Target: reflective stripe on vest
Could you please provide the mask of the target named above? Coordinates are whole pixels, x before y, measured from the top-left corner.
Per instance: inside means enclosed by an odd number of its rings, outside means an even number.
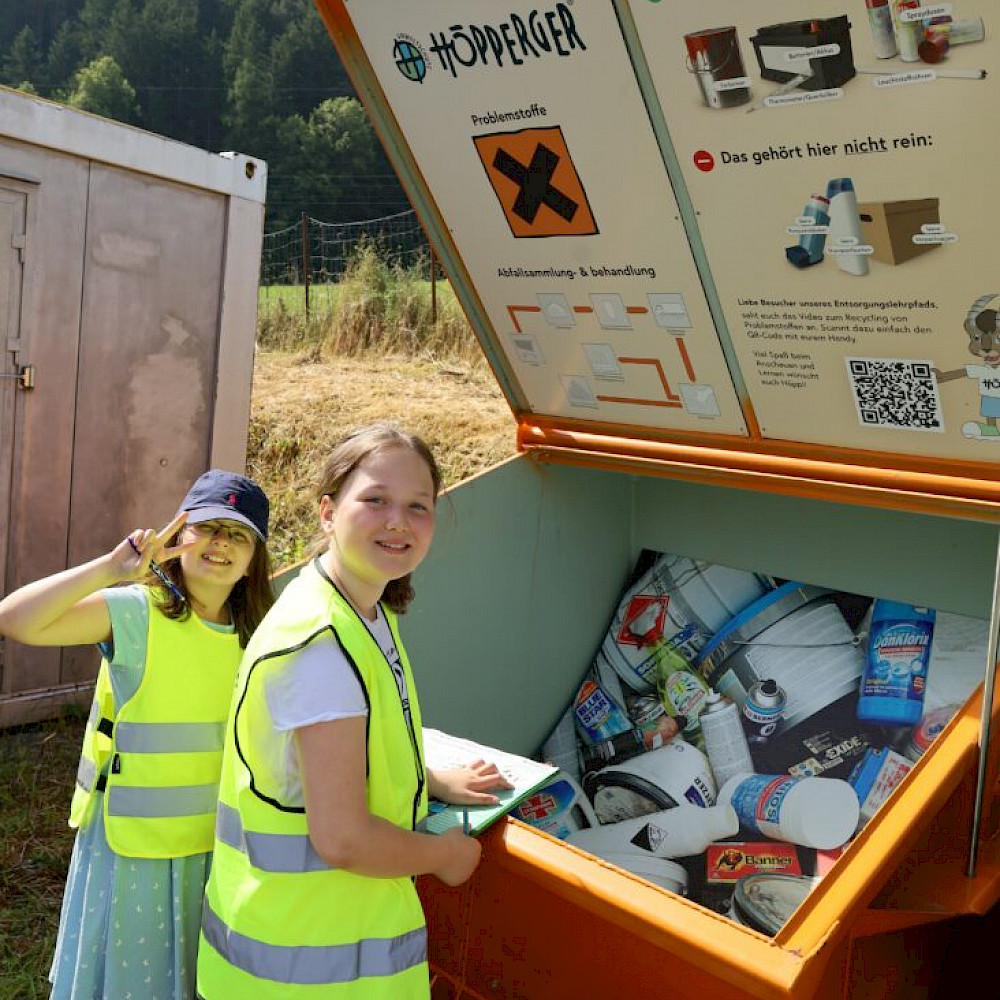
[[[245,831],[238,810],[221,802],[218,804],[216,836],[219,841],[245,854],[253,867],[262,871],[278,873],[299,873],[332,869],[317,854],[308,835],[263,833]]]
[[[89,793],[93,788],[97,773],[97,768],[95,762],[87,757],[81,756],[76,777],[77,784]]]
[[[297,986],[327,985],[349,983],[364,978],[396,975],[425,962],[427,955],[427,934],[425,926],[392,938],[369,938],[347,944],[320,946],[285,946],[266,943],[237,932],[225,925],[212,909],[206,899],[203,906],[202,931],[207,942],[231,965],[256,978]]]
[[[214,812],[218,786],[213,783],[201,785],[160,787],[112,786],[107,789],[106,814],[111,817],[160,818],[199,816]]]
[[[121,722],[114,733],[116,750],[126,753],[156,753],[221,752],[224,740],[224,721],[195,723],[145,723]]]

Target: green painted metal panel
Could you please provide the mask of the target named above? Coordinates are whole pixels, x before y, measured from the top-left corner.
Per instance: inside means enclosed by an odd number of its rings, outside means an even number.
[[[516,752],[529,753],[536,750],[567,705],[600,642],[632,563],[632,482],[626,477],[580,469],[541,466],[522,456],[451,490],[439,505],[439,523],[433,549],[414,579],[417,598],[400,626],[415,669],[426,724]]]
[[[969,520],[948,518],[643,477],[636,481],[636,539],[647,547],[685,554],[728,565],[871,596],[882,596],[971,616],[989,618],[998,531],[997,526]]]

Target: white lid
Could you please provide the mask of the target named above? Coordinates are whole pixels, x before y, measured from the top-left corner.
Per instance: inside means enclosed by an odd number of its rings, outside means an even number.
[[[671,891],[682,894],[686,891],[688,880],[687,871],[683,866],[667,859],[663,859],[648,854],[622,851],[624,852],[606,852],[601,855],[603,859],[614,865]]]

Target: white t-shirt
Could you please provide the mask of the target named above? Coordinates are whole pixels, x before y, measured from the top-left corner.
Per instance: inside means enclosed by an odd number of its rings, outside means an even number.
[[[354,670],[332,635],[326,634],[292,657],[281,673],[269,678],[265,685],[264,696],[281,744],[284,763],[284,787],[278,791],[282,802],[296,806],[303,805],[300,771],[293,735],[296,729],[319,723],[368,715],[368,709],[363,688]],[[409,704],[406,682],[390,627],[381,607],[377,606],[376,621],[365,623],[390,665],[404,704]]]

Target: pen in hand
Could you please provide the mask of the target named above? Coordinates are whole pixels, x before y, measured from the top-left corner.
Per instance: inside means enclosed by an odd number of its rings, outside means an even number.
[[[159,564],[151,560],[149,566],[150,571],[156,576],[172,595],[183,603],[186,603],[186,598],[169,577]],[[128,540],[130,546],[138,557],[142,558],[142,554],[130,536]]]
[[[471,829],[469,819],[469,813],[467,808],[463,808],[462,813],[462,829],[464,834],[468,835]]]

